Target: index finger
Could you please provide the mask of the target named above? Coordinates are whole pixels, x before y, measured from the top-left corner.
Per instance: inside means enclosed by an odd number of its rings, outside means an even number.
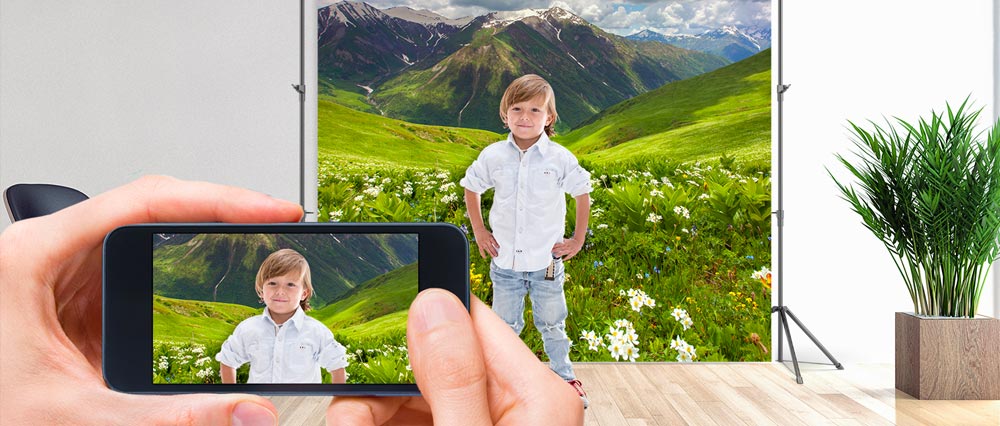
[[[300,220],[302,213],[301,207],[294,203],[276,199],[260,193],[240,188],[203,182],[185,181],[165,176],[148,176],[38,219],[47,226],[40,226],[38,232],[46,235],[41,239],[52,242],[52,252],[73,253],[101,242],[106,234],[118,227],[130,224],[157,222],[287,222]]]

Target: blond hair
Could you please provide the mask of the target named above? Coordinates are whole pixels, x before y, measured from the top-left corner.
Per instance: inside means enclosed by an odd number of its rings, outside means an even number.
[[[544,130],[549,137],[555,133],[553,127],[558,117],[556,107],[554,91],[546,80],[539,76],[534,74],[528,74],[514,80],[508,87],[504,93],[501,100],[499,110],[501,119],[505,124],[507,121],[507,111],[511,105],[521,102],[525,102],[540,96],[544,96],[546,100],[546,107],[548,115],[551,117],[551,121],[545,125]]]
[[[314,295],[314,291],[311,281],[311,274],[308,262],[301,254],[294,250],[290,249],[281,249],[269,255],[262,263],[256,276],[255,285],[256,292],[259,296],[263,296],[263,286],[266,281],[271,278],[297,273],[301,274],[301,280],[305,289],[309,292],[305,299],[300,301],[301,308],[305,311],[311,309],[308,300]]]

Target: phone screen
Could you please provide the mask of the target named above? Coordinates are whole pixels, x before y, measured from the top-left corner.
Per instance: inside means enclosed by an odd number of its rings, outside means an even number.
[[[407,310],[418,292],[418,233],[337,233],[152,233],[152,384],[286,383],[410,384],[414,382],[406,348]]]

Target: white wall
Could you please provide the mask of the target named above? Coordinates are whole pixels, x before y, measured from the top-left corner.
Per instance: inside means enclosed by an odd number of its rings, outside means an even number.
[[[28,0],[0,0],[0,188],[19,182],[61,182],[93,195],[151,172],[244,186],[295,201],[298,197],[298,98],[289,86],[298,81],[298,3],[263,0],[188,0],[39,2]],[[892,362],[893,312],[912,310],[904,288],[887,254],[838,196],[823,167],[835,167],[833,155],[850,149],[845,122],[889,115],[912,118],[971,94],[992,115],[992,6],[990,0],[972,0],[954,3],[850,0],[838,2],[785,2],[785,82],[792,84],[785,103],[785,302],[841,362]],[[822,354],[794,327],[797,352],[803,360],[822,361]],[[991,293],[986,293],[982,311],[994,315]],[[315,34],[315,20],[306,19],[307,34]],[[306,126],[307,138],[315,140],[315,128]],[[307,110],[307,122],[315,122],[315,110]],[[315,49],[315,39],[307,36],[307,49]],[[314,186],[305,197],[315,201]],[[315,87],[310,87],[309,99],[315,99]],[[316,8],[307,1],[306,13]]]
[[[1,0],[0,5],[0,189],[16,183],[38,182],[70,185],[92,196],[146,174],[162,173],[188,179],[206,180],[252,188],[282,198],[299,201],[299,96],[290,86],[299,82],[299,2],[264,0],[157,0],[139,1],[79,0],[68,2]],[[0,214],[0,230],[9,223],[5,214]]]
[[[839,196],[824,167],[839,171],[833,153],[847,153],[851,148],[845,120],[861,121],[894,116],[912,120],[933,110],[942,111],[946,100],[957,106],[970,93],[978,106],[985,106],[982,123],[985,127],[993,113],[993,1],[987,0],[952,2],[870,1],[851,0],[821,3],[785,1],[784,47],[785,83],[792,85],[785,98],[785,303],[841,362],[893,362],[893,312],[914,310],[901,279],[883,245],[864,228],[859,218]],[[800,360],[827,362],[821,352],[793,325],[793,337]],[[994,315],[992,288],[983,297],[980,313]]]

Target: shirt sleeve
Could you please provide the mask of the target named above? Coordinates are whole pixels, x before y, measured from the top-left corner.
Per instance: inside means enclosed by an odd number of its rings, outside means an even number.
[[[481,194],[496,185],[493,181],[486,160],[485,162],[486,153],[485,149],[474,162],[467,168],[465,176],[461,179],[459,183],[462,187],[479,194]]]
[[[215,359],[221,363],[234,369],[238,368],[250,360],[249,355],[246,350],[246,345],[242,338],[241,327],[237,326],[236,330],[226,339],[221,348],[220,352],[216,355]]]
[[[580,165],[577,159],[572,154],[568,154],[565,163],[565,171],[561,187],[574,198],[578,196],[592,192],[592,187],[590,177],[590,173]]]
[[[348,362],[346,356],[346,348],[334,339],[333,333],[324,328],[327,333],[323,333],[321,348],[319,354],[318,361],[320,366],[326,370],[331,371],[348,367]]]

